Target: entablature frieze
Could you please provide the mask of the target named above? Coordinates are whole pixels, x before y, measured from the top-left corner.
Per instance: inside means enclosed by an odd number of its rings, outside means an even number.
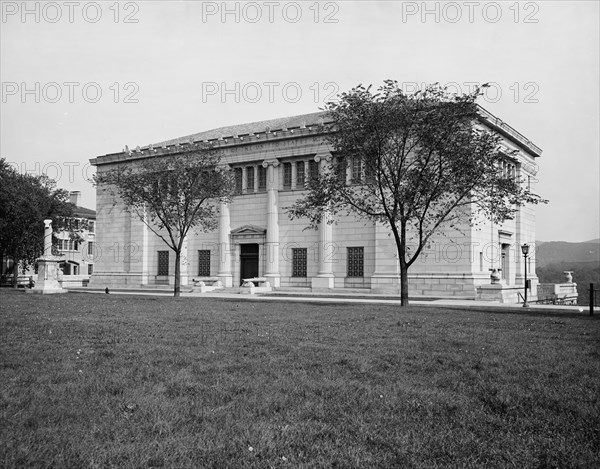
[[[315,125],[303,128],[289,129],[272,131],[267,129],[263,133],[259,133],[200,141],[191,141],[159,146],[150,145],[143,147],[137,147],[132,150],[126,145],[123,151],[100,156],[90,159],[90,163],[95,166],[113,163],[120,163],[125,161],[197,151],[208,147],[221,149],[225,158],[262,152],[277,152],[309,146],[317,146],[322,144],[323,137],[326,133],[322,127]]]

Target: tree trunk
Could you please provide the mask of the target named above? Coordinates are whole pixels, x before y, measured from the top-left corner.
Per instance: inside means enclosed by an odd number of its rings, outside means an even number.
[[[400,262],[400,270],[401,292],[401,306],[409,306],[408,285],[408,269],[405,262]]]
[[[180,267],[181,249],[175,250],[175,272],[174,293],[174,297],[180,297],[181,289],[181,274]]]
[[[11,266],[12,276],[13,274],[12,283],[12,287],[16,289],[18,288],[18,259],[14,258],[13,261],[13,265]]]

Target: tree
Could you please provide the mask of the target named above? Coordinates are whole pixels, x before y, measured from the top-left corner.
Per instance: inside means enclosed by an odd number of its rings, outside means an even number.
[[[218,221],[218,203],[229,201],[234,186],[229,172],[219,169],[220,155],[217,148],[203,144],[194,144],[194,148],[182,153],[139,160],[139,162],[121,165],[112,170],[100,171],[95,175],[95,183],[114,196],[119,198],[129,212],[134,214],[175,253],[175,275],[174,296],[180,296],[181,274],[180,266],[182,249],[189,230],[196,227],[204,231],[210,231],[216,228]]]
[[[388,80],[376,93],[360,85],[349,92],[341,94],[338,101],[327,103],[326,109],[330,124],[327,140],[332,146],[338,163],[310,184],[308,194],[287,209],[290,217],[307,217],[311,228],[316,228],[328,211],[331,221],[341,212],[388,225],[394,237],[400,264],[401,306],[408,305],[408,269],[415,262],[433,234],[443,225],[452,225],[464,220],[473,223],[479,213],[497,223],[509,219],[523,204],[545,202],[540,197],[530,192],[524,183],[513,175],[503,172],[501,162],[514,156],[499,146],[501,136],[477,127],[478,115],[477,97],[481,94],[479,90],[471,94],[455,96],[435,84],[411,95],[403,93],[395,81]],[[352,182],[346,182],[346,161],[352,164]]]
[[[25,269],[30,265],[43,253],[44,239],[44,219],[52,219],[55,233],[69,228],[74,207],[69,201],[69,192],[65,190],[56,188],[56,182],[45,175],[37,176],[19,173],[2,158],[0,162],[0,259],[13,259],[13,285],[16,286],[19,266]],[[72,236],[77,236],[76,232],[70,231]]]

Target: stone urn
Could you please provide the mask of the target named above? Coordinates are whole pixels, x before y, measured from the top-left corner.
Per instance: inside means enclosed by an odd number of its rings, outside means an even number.
[[[501,276],[499,272],[502,270],[500,269],[492,268],[494,269],[489,269],[491,272],[490,276],[491,282],[491,284],[499,284],[501,279]]]

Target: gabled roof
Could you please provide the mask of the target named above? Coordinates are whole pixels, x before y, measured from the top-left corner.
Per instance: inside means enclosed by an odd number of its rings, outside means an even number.
[[[285,117],[243,124],[228,126],[201,132],[157,143],[153,146],[162,146],[186,143],[192,141],[202,141],[223,138],[227,138],[265,132],[267,128],[272,131],[276,131],[284,129],[289,129],[300,128],[304,126],[320,124],[324,122],[324,117],[326,113],[323,111],[302,115]]]
[[[75,206],[75,208],[73,214],[77,217],[91,219],[96,219],[96,211],[83,207],[79,206]]]

